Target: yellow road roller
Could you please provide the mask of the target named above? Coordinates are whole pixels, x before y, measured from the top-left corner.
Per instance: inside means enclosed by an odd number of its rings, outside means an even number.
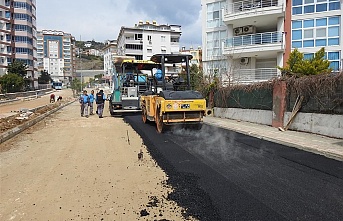
[[[162,133],[168,126],[177,125],[185,126],[196,129],[201,129],[204,115],[206,114],[206,101],[200,92],[191,90],[190,77],[190,69],[189,65],[192,55],[182,54],[156,54],[151,57],[151,61],[160,64],[161,69],[156,71],[151,78],[151,87],[140,96],[140,104],[142,112],[142,121],[145,123],[149,121],[155,122],[158,133]],[[183,79],[181,75],[182,70],[186,75],[187,79]]]

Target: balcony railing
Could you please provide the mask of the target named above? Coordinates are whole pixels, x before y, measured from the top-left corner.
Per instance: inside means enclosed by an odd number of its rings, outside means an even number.
[[[245,0],[243,1],[235,2],[228,5],[228,8],[226,9],[226,13],[231,14],[235,13],[239,13],[256,9],[269,7],[278,5],[278,0]]]
[[[277,68],[261,68],[257,69],[243,69],[235,70],[233,73],[231,79],[233,84],[234,83],[249,83],[258,82],[267,81],[278,76]]]
[[[259,45],[268,44],[279,43],[283,42],[283,33],[281,32],[264,32],[266,33],[261,33],[253,34],[238,36],[232,37],[234,38],[227,39],[226,43],[226,47],[236,47],[250,45]]]

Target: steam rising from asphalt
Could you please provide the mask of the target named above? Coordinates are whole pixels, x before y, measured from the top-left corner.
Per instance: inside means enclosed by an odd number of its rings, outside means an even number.
[[[174,127],[171,132],[173,135],[177,135],[178,138],[174,139],[173,141],[182,145],[180,146],[186,146],[188,151],[196,154],[215,163],[221,161],[237,161],[244,162],[251,158],[257,159],[262,157],[267,154],[274,154],[272,149],[266,147],[264,143],[260,144],[259,145],[258,140],[251,140],[242,138],[238,139],[236,133],[207,125],[203,125],[202,130],[197,130],[187,129],[179,127]],[[263,165],[263,160],[258,163]],[[251,146],[253,143],[254,147]]]
[[[197,130],[187,129],[179,127],[174,127],[171,132],[181,138],[179,142],[182,142],[182,137],[194,137],[193,141],[186,144],[188,150],[202,156],[214,161],[219,160],[229,160],[233,158],[239,158],[241,152],[240,148],[235,145],[235,133],[231,133],[221,129],[204,125],[201,130]]]

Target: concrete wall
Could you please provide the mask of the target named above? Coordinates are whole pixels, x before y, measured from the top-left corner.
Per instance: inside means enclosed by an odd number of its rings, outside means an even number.
[[[341,115],[320,114],[312,113],[303,113],[299,112],[290,126],[289,129],[292,130],[300,131],[318,134],[331,137],[339,138],[343,138],[343,116]],[[273,116],[272,111],[258,110],[251,109],[229,108],[221,108],[213,107],[213,117],[225,118],[244,121],[266,125],[272,126],[272,120]],[[286,112],[284,119],[284,125],[286,125],[290,116],[291,112]]]
[[[312,113],[298,113],[289,128],[289,129],[294,130],[308,132],[338,138],[343,138],[343,116],[341,115],[320,114]],[[291,112],[285,112],[284,125],[286,125],[290,116]]]
[[[272,125],[272,111],[260,110],[249,109],[231,108],[219,108],[215,107],[213,115],[214,117],[218,117],[232,119],[245,121],[255,123],[267,125]]]

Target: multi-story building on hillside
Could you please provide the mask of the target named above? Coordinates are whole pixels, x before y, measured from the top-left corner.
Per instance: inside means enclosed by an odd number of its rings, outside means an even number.
[[[233,83],[240,82],[245,83],[268,80],[281,74],[277,67],[285,65],[291,51],[297,48],[304,53],[304,58],[309,58],[323,46],[326,50],[326,57],[331,63],[331,67],[335,70],[341,70],[342,68],[342,3],[338,0],[248,0],[241,1],[227,0],[222,1],[214,0],[202,0],[203,10],[203,56],[204,64],[217,60],[211,58],[211,52],[215,51],[221,44],[221,55],[227,63],[225,67],[218,71],[224,83]],[[219,27],[212,28],[213,22],[222,28],[224,28],[223,33],[227,37],[220,38],[218,34],[214,35],[210,34]],[[214,39],[221,42],[213,42]],[[209,71],[204,68],[205,73]]]
[[[26,1],[28,0],[0,0],[0,75],[6,74],[8,65],[14,61],[14,60],[21,61],[27,65],[27,78],[31,80],[31,84],[30,87],[38,87],[37,75],[36,59],[36,1],[34,0]]]
[[[194,64],[201,68],[203,66],[202,61],[202,50],[200,46],[199,47],[195,49],[192,47],[191,47],[188,49],[187,49],[184,47],[181,48],[180,53],[183,54],[190,54],[192,55],[192,59],[190,61],[190,65],[192,65]]]
[[[105,75],[109,76],[113,75],[114,71],[115,71],[114,64],[114,56],[117,55],[117,40],[109,40],[105,42],[105,46],[102,51],[104,60],[104,71]]]
[[[50,30],[43,30],[37,32],[37,59],[38,69],[47,71],[50,75],[53,81],[57,81],[67,83],[71,81],[71,79],[75,74],[76,69],[75,68],[75,38],[70,34],[62,31]]]
[[[119,33],[117,41],[118,46],[117,55],[134,56],[138,60],[148,60],[153,54],[170,53],[178,53],[180,48],[179,47],[179,42],[181,35],[181,25],[158,25],[155,21],[151,22],[147,21],[144,23],[141,21],[133,27],[122,27]]]

